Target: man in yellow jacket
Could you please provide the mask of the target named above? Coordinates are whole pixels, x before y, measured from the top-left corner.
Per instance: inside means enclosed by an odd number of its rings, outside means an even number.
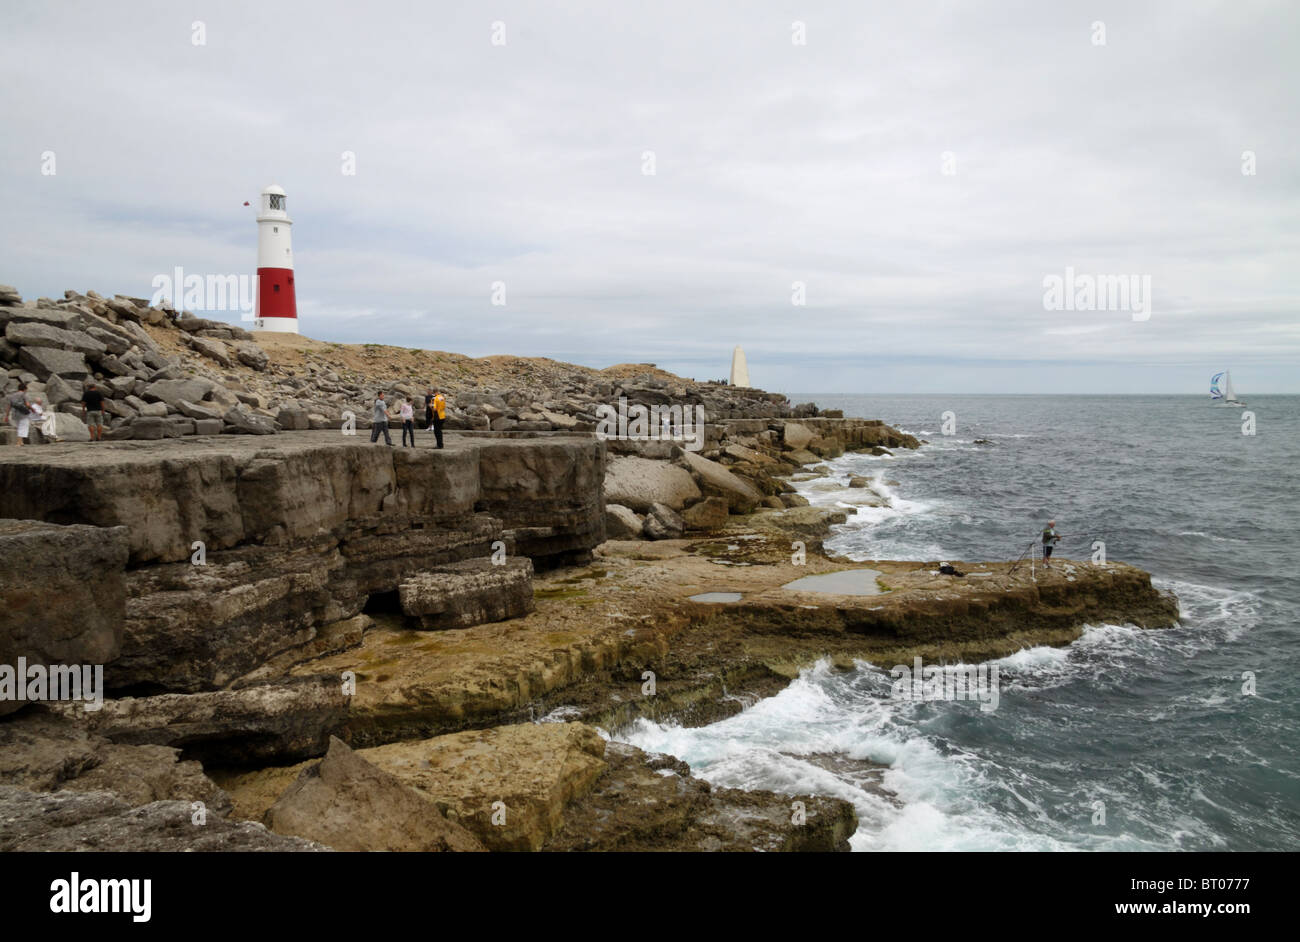
[[[434,430],[436,439],[436,448],[443,449],[443,425],[446,415],[446,406],[445,399],[439,390],[431,388],[425,398],[426,404],[426,410],[429,420],[429,427]]]

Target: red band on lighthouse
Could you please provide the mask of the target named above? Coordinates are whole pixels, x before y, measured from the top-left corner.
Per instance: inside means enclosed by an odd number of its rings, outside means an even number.
[[[277,268],[259,268],[258,273],[259,283],[257,317],[262,318],[276,317],[285,318],[296,318],[293,269]]]
[[[287,200],[283,189],[274,184],[263,189],[257,219],[259,228],[258,249],[258,287],[255,329],[282,332],[298,333],[292,251],[290,233],[292,222],[287,213]]]

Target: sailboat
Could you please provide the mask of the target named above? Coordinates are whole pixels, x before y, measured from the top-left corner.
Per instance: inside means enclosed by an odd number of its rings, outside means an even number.
[[[1211,379],[1210,394],[1211,399],[1215,406],[1245,408],[1245,403],[1237,399],[1234,392],[1229,371],[1225,370],[1213,375]]]

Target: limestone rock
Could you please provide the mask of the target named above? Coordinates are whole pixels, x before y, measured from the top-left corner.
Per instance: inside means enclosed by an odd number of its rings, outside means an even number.
[[[408,578],[398,589],[403,612],[425,629],[463,628],[519,616],[533,610],[532,563],[528,558],[506,558],[502,564],[496,566],[491,559],[475,559],[432,568]]]
[[[215,361],[224,367],[229,368],[232,363],[228,348],[221,340],[207,339],[200,337],[191,337],[189,342],[192,348],[202,355]]]
[[[652,540],[673,539],[680,537],[685,529],[684,521],[673,509],[663,504],[655,503],[646,517],[643,526],[644,535]]]
[[[606,516],[606,530],[608,539],[618,540],[641,539],[643,526],[641,519],[628,507],[617,504],[606,504],[605,512]]]
[[[686,504],[703,496],[690,473],[683,468],[660,461],[628,456],[611,458],[606,472],[604,483],[605,503],[621,504],[641,513],[650,511],[655,503],[663,504],[679,512]]]
[[[306,838],[340,851],[378,851],[423,852],[449,851],[480,852],[487,850],[478,839],[458,824],[446,819],[436,805],[391,774],[375,767],[333,736],[324,760],[307,768],[267,812],[265,822],[271,830],[279,834]]]
[[[46,399],[48,404],[53,407],[65,402],[80,403],[82,396],[82,384],[74,380],[68,381],[55,375],[50,377],[46,387]]]
[[[97,323],[89,325],[86,329],[87,334],[104,345],[109,354],[116,355],[126,353],[132,345],[131,340],[124,334],[111,329],[106,325]]]
[[[201,764],[192,760],[181,760],[178,749],[154,745],[120,745],[88,733],[66,720],[35,709],[0,725],[0,784],[17,786],[34,791],[72,790],[77,791],[108,791],[136,806],[159,800],[201,801],[209,813],[224,815],[231,810],[230,797],[204,774]]]
[[[857,818],[851,803],[840,799],[712,787],[706,781],[693,777],[687,764],[670,756],[649,754],[625,743],[609,742],[603,758],[608,768],[588,793],[567,806],[561,828],[545,843],[544,851],[820,852],[849,851],[848,839],[857,828]],[[791,810],[795,799],[804,804],[804,823],[793,824]]]
[[[538,723],[466,731],[422,741],[396,743],[360,751],[364,759],[389,772],[434,802],[448,817],[473,833],[491,850],[538,850],[560,825],[565,806],[588,791],[604,769],[605,742],[593,728],[580,723]]]
[[[164,418],[156,416],[140,416],[131,420],[129,426],[130,438],[134,440],[159,440],[165,437],[166,430]]]
[[[262,825],[207,815],[203,824],[197,824],[189,801],[159,801],[135,808],[108,792],[72,792],[36,793],[11,786],[0,786],[0,820],[6,825],[0,831],[0,851],[112,851],[116,852],[239,851],[322,851],[330,849],[306,840],[273,834]]]
[[[5,327],[4,338],[14,345],[30,347],[44,347],[77,352],[95,357],[106,352],[106,346],[95,338],[79,331],[72,331],[46,324],[11,322]]]
[[[681,516],[687,530],[714,530],[725,526],[728,520],[729,510],[727,501],[723,497],[711,496],[685,509]]]
[[[149,383],[140,395],[146,400],[164,402],[173,409],[179,408],[179,403],[183,401],[198,403],[208,396],[211,385],[209,381],[197,379],[164,379]]]
[[[30,665],[104,665],[119,656],[125,624],[125,570],[127,551],[127,529],[56,525],[29,520],[0,520],[0,610],[3,614],[4,631],[0,631],[0,664],[17,665],[20,656]],[[25,703],[4,698],[0,702],[0,715],[16,711]]]
[[[75,442],[85,442],[90,441],[90,434],[87,426],[78,416],[65,412],[55,412],[53,416],[53,433],[55,438],[60,441]]]
[[[46,324],[50,326],[68,330],[82,330],[86,319],[78,312],[60,308],[40,308],[0,306],[0,327],[5,327],[12,322]]]
[[[733,473],[723,466],[692,452],[684,452],[681,459],[697,480],[703,493],[710,496],[719,496],[725,499],[731,511],[742,514],[750,512],[763,497],[752,484]]]
[[[237,341],[234,345],[236,357],[240,363],[258,371],[264,371],[268,363],[268,356],[257,344],[249,341]]]
[[[240,434],[265,435],[273,434],[277,431],[276,426],[268,417],[246,412],[238,408],[232,408],[222,417],[226,425],[225,432]]]
[[[48,704],[44,707],[92,735],[103,737],[119,744],[138,745],[150,744],[181,748],[200,761],[234,764],[253,764],[319,755],[326,751],[329,734],[343,724],[349,707],[342,677],[324,675],[293,678],[277,683],[257,683],[235,689],[189,694],[166,694],[105,700],[101,711],[87,712],[81,704]]]
[[[214,420],[221,421],[223,415],[221,411],[192,403],[186,400],[179,400],[176,405],[177,410],[186,417],[197,420]]]
[[[80,378],[85,377],[89,373],[83,353],[47,347],[35,347],[25,346],[19,349],[19,364],[30,370],[39,378],[47,378],[51,375]]]
[[[814,437],[813,432],[802,424],[786,422],[782,430],[782,439],[785,446],[788,450],[799,451],[805,449]]]

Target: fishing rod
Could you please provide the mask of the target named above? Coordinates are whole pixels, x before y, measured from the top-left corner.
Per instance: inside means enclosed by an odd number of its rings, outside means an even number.
[[[1014,574],[1033,550],[1038,543],[1038,538],[1030,540],[1025,548],[1009,569],[1007,573],[1009,575]]]

